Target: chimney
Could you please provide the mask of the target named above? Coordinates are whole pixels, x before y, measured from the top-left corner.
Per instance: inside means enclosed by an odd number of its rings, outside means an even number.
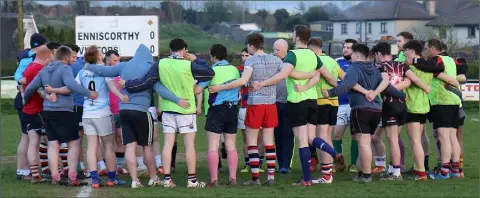
[[[428,12],[429,16],[437,16],[436,11],[436,0],[426,0],[424,4],[425,4],[427,12]]]

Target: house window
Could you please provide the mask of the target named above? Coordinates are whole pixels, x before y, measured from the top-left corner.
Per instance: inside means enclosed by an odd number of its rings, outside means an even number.
[[[368,34],[372,34],[372,24],[370,23],[368,23]]]
[[[326,31],[331,32],[333,32],[333,25],[331,24],[329,25],[327,25]]]
[[[383,22],[382,24],[381,22],[381,26],[380,29],[381,33],[387,33],[387,31],[386,27],[387,23]]]
[[[356,28],[355,33],[358,34],[360,33],[360,23],[356,23]]]
[[[341,24],[341,34],[347,34],[347,24]]]
[[[468,29],[468,37],[473,38],[477,37],[476,36],[476,27],[474,26],[469,26]]]

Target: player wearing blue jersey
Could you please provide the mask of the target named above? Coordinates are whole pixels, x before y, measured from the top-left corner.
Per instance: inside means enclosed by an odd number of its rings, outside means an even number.
[[[351,111],[349,103],[348,94],[343,94],[338,97],[339,105],[337,116],[337,123],[334,129],[333,142],[334,148],[337,153],[342,153],[342,141],[344,133],[349,123],[350,119],[350,111]],[[343,57],[337,58],[336,60],[340,66],[345,73],[351,65],[351,56],[353,53],[352,46],[358,42],[353,39],[345,39],[343,46]],[[348,168],[348,172],[357,172],[356,164],[358,156],[358,146],[356,141],[352,136],[351,145],[351,157],[350,164]],[[335,171],[340,171],[342,173],[344,165],[342,164],[335,164]]]

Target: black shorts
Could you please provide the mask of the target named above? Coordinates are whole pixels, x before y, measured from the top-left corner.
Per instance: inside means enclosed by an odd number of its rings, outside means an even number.
[[[21,127],[21,131],[23,134],[27,134],[27,129],[26,114],[21,110],[23,109],[17,109],[17,112],[19,119]]]
[[[76,140],[80,138],[78,131],[78,126],[76,122],[72,119],[74,116],[74,112],[60,111],[43,111],[42,114],[43,119],[45,128],[47,135],[48,141],[59,141],[60,143],[64,143]]]
[[[459,106],[457,105],[435,105],[431,107],[431,108],[433,124],[433,128],[435,129],[440,128],[457,128],[459,124]]]
[[[145,112],[133,110],[120,110],[120,114],[122,133],[122,141],[124,145],[135,142],[140,146],[147,146],[152,144],[153,140],[154,124],[152,116],[150,112]]]
[[[382,112],[382,127],[395,126],[402,126],[405,124],[407,115],[407,108],[405,103],[398,101],[395,101],[391,102],[385,102],[383,103]]]
[[[315,100],[306,100],[298,103],[293,103],[289,102],[287,103],[288,111],[288,117],[292,126],[292,127],[296,127],[305,125],[309,124],[316,125],[317,123],[317,101]]]
[[[432,112],[430,111],[426,114],[426,119],[430,122],[428,123],[433,123],[432,114]],[[430,108],[431,110],[431,105]]]
[[[318,105],[317,108],[317,125],[328,125],[332,126],[336,125],[337,121],[337,118],[338,106],[326,105]]]
[[[238,120],[238,109],[236,105],[232,106],[227,106],[222,104],[222,105],[211,106],[208,110],[207,118],[206,121],[205,130],[211,132],[219,134],[225,133],[228,134],[236,134],[237,130]]]
[[[78,130],[83,130],[82,120],[83,112],[83,106],[74,106],[74,112],[75,116],[74,114],[75,123],[77,123],[76,125],[78,126]]]
[[[33,130],[39,135],[46,135],[45,128],[44,130],[44,125],[42,117],[40,113],[36,114],[30,115],[29,114],[25,114],[25,117],[27,125],[27,132]]]
[[[460,108],[459,113],[459,117],[460,117],[458,121],[458,127],[456,128],[459,128],[464,125],[465,119],[466,117],[464,108],[462,108],[464,107]]]
[[[363,109],[352,109],[351,112],[350,130],[352,135],[359,134],[368,134],[373,135],[379,124],[382,116],[382,112],[380,111],[374,111]]]
[[[425,124],[427,119],[427,114],[422,114],[408,113],[407,111],[406,119],[406,123],[412,123],[419,122],[421,124]]]

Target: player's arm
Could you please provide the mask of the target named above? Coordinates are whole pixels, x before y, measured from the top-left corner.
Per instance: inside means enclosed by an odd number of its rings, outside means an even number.
[[[454,78],[447,75],[442,72],[443,73],[440,73],[435,77],[459,89],[461,89],[460,83]]]
[[[293,70],[290,74],[289,76],[297,80],[304,80],[313,78],[315,76],[315,72],[305,72],[295,71]]]
[[[25,90],[24,95],[23,93],[23,98],[26,104],[29,100],[30,100],[33,95],[37,90],[39,88],[43,85],[42,84],[41,80],[40,75],[36,75],[34,79],[29,83]]]
[[[76,93],[78,93],[87,97],[92,98],[92,97],[96,98],[92,93],[91,91],[85,88],[78,84],[76,80],[74,79],[71,67],[67,67],[67,69],[63,70],[62,77],[62,79],[64,83],[68,88],[69,89]]]
[[[445,67],[444,66],[442,59],[438,57],[434,57],[429,59],[419,58],[414,58],[412,61],[412,65],[413,65],[420,70],[425,72],[432,73],[436,73],[443,72]]]
[[[240,78],[229,83],[225,84],[210,86],[209,89],[210,93],[215,93],[223,90],[227,90],[243,86],[245,86],[248,82],[251,76],[252,76],[253,70],[251,67],[245,67],[241,77]]]
[[[468,70],[468,65],[467,67],[466,60],[463,58],[459,58],[455,60],[457,67],[457,81],[461,84],[463,84],[467,82],[466,74]]]
[[[123,101],[121,102],[128,102],[128,97],[127,95],[123,95],[118,88],[114,79],[111,79],[107,80],[106,78],[107,84],[107,85],[110,91],[117,97]]]
[[[404,78],[402,81],[395,85],[393,86],[398,90],[403,90],[409,87],[410,86],[412,81],[408,78]]]
[[[326,80],[330,85],[334,87],[338,86],[338,84],[337,80],[333,78],[333,77],[327,69],[326,67],[323,67],[323,63],[320,58],[320,57],[317,56],[317,65],[316,69],[320,72],[320,76]],[[338,69],[339,67],[337,63]]]
[[[369,91],[367,90],[357,83],[357,85],[356,83],[352,89],[356,91],[365,95],[368,94]],[[339,67],[338,75],[339,79],[343,81],[345,78],[345,72],[343,72],[343,70]]]
[[[200,58],[196,58],[191,64],[191,71],[194,78],[196,80],[199,82],[211,81],[210,80],[215,76],[215,74],[214,70],[210,67],[206,61]]]
[[[153,88],[155,84],[159,81],[159,71],[158,64],[153,64],[150,68],[146,75],[142,78],[131,80],[125,81],[125,85],[124,86],[128,92],[134,93],[139,92],[140,92]]]
[[[23,73],[27,67],[28,65],[27,58],[26,60],[25,58],[20,61],[18,66],[14,74],[14,78],[17,83],[20,84],[26,84],[25,78],[23,77]]]
[[[407,78],[411,80],[411,82],[412,82],[416,85],[422,89],[427,93],[429,93],[431,91],[431,87],[423,82],[418,76],[416,76],[414,72],[410,70],[408,70],[405,74]],[[397,89],[399,89],[398,86]],[[400,90],[402,90],[401,88]]]
[[[106,66],[95,64],[86,64],[84,68],[85,70],[89,70],[94,73],[104,77],[115,77],[120,75],[120,71],[121,71],[125,64],[126,63],[120,63],[113,67],[111,66]]]
[[[328,91],[328,96],[331,97],[332,97],[344,94],[351,90],[358,82],[358,75],[357,71],[353,68],[349,68],[349,69],[342,83],[338,86],[329,90]]]
[[[456,79],[459,83],[463,84],[466,83],[467,79],[465,74],[459,74],[461,75],[457,75]]]
[[[315,86],[319,81],[320,77],[320,73],[317,71],[316,70],[315,75],[313,78],[309,79],[305,85],[295,85],[295,88],[297,92],[304,92],[304,91],[309,89]]]
[[[171,101],[175,103],[178,103],[180,99],[172,92],[168,89],[162,84],[160,82],[156,82],[154,86],[154,89],[157,93],[160,96],[164,99]]]

